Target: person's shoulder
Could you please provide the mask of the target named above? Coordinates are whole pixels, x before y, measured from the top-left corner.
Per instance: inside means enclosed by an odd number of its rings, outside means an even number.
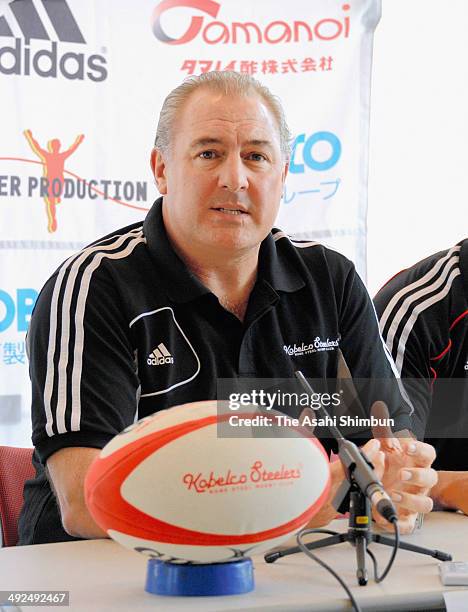
[[[143,225],[143,220],[133,224],[117,229],[85,246],[82,250],[77,253],[77,257],[84,254],[103,253],[114,253],[128,250],[128,246],[138,240],[144,242]]]
[[[92,279],[109,277],[109,273],[113,267],[126,259],[137,256],[137,246],[144,245],[146,241],[142,229],[142,222],[138,222],[116,230],[102,237],[87,245],[64,260],[47,280],[41,291],[41,297],[56,292],[63,292],[63,286],[89,283]]]
[[[460,266],[465,275],[468,277],[468,238],[466,238],[459,242],[460,250]]]
[[[331,247],[317,241],[305,239],[294,238],[282,230],[273,227],[272,235],[276,245],[277,251],[284,256],[301,261],[309,268],[323,269],[323,266],[332,273],[339,271],[343,271],[348,272],[354,269],[354,264],[345,256]]]
[[[145,244],[146,240],[143,233],[143,223],[139,222],[115,230],[87,245],[66,260],[58,269],[56,273],[63,269],[77,268],[85,266],[91,266],[94,270],[102,263],[111,262],[118,262],[132,255],[139,245]]]
[[[430,298],[431,302],[425,306],[440,304],[449,293],[454,279],[460,275],[460,255],[462,242],[452,247],[432,254],[428,256],[409,267],[399,272],[383,285],[374,298],[374,304],[380,317],[386,309],[395,308],[402,303],[406,304],[410,302],[414,306]]]

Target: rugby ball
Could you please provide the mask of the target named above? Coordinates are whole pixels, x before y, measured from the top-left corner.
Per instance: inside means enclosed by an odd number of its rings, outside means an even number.
[[[85,499],[91,515],[109,536],[121,544],[151,557],[174,562],[224,562],[262,552],[277,545],[302,528],[327,500],[330,483],[329,460],[319,441],[299,433],[286,437],[219,437],[218,425],[230,415],[219,414],[216,400],[186,404],[158,412],[137,422],[112,439],[102,450],[90,467],[85,480]]]

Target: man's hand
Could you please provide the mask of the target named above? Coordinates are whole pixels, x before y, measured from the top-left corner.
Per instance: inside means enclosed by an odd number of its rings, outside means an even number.
[[[329,496],[327,502],[311,520],[308,524],[306,528],[313,528],[323,526],[327,524],[337,516],[337,510],[332,506],[332,502],[339,487],[345,478],[345,474],[342,466],[341,461],[337,460],[330,463],[331,480],[331,484]],[[368,458],[373,464],[380,479],[384,470],[385,455],[380,449],[380,442],[375,439],[371,439],[361,448],[365,453]]]
[[[394,435],[389,428],[378,428],[373,434],[381,441],[381,448],[385,455],[385,468],[382,480],[385,489],[394,502],[399,516],[399,523],[400,533],[404,534],[413,533],[418,513],[429,513],[432,509],[433,503],[429,494],[431,489],[437,482],[437,472],[430,467],[435,459],[436,454],[434,448],[429,444],[415,440],[407,430]],[[375,513],[374,518],[379,525],[387,529],[390,527],[386,521]]]

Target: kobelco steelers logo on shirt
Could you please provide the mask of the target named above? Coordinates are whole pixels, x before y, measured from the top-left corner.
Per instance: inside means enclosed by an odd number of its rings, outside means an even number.
[[[292,345],[284,345],[283,349],[288,356],[300,356],[325,351],[332,351],[339,346],[339,342],[340,338],[332,339],[326,338],[324,341],[319,335],[312,342],[308,343],[303,342],[299,345],[295,343]]]
[[[160,343],[152,352],[147,359],[147,364],[153,366],[157,366],[174,363],[174,359],[164,344]]]

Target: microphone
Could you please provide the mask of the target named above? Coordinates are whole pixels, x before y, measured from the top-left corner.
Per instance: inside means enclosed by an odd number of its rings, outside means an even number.
[[[361,490],[368,498],[378,513],[390,523],[398,520],[398,516],[392,501],[386,492],[376,473],[372,464],[363,452],[351,441],[342,438],[338,440],[339,456],[341,461],[349,471],[350,474]]]
[[[354,480],[361,490],[370,501],[378,513],[389,522],[392,523],[398,520],[398,516],[392,501],[386,492],[375,471],[373,465],[362,451],[352,442],[344,438],[339,429],[331,424],[328,428],[338,443],[338,451],[339,457],[345,469],[348,480]],[[301,371],[296,371],[295,375],[306,392],[311,396],[320,397],[320,394],[315,394],[312,388],[304,376]],[[331,418],[320,400],[320,406],[317,410],[322,412],[330,423]]]

